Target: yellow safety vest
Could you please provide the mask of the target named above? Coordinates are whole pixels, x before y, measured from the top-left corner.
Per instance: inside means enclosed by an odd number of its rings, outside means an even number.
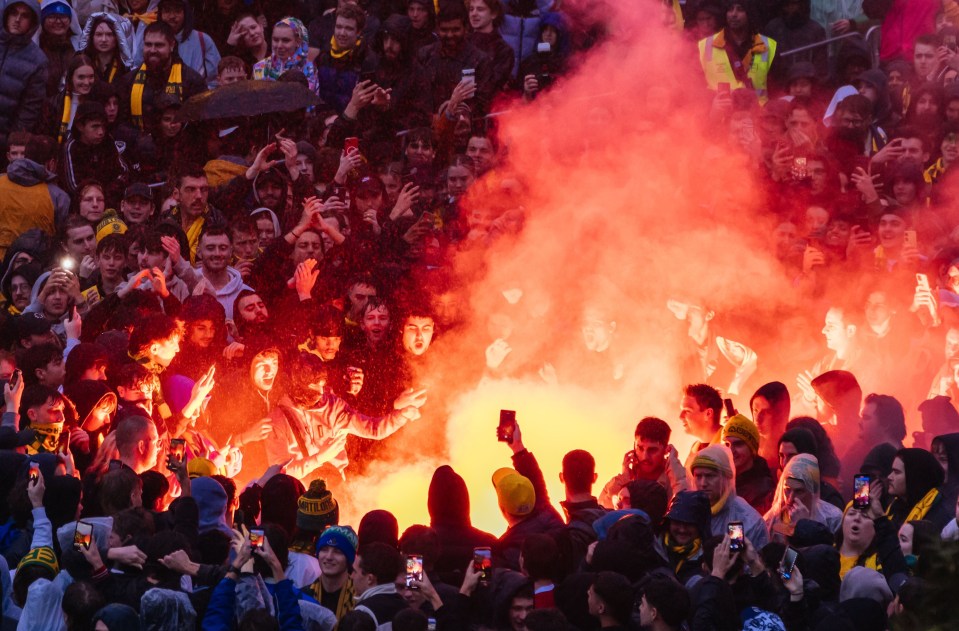
[[[732,89],[745,88],[744,84],[737,79],[725,49],[714,45],[715,34],[698,42],[701,62],[709,89],[716,90],[719,83],[729,83]],[[760,102],[764,103],[768,100],[767,77],[775,55],[777,44],[773,39],[759,35],[767,51],[758,56],[753,56],[751,66],[747,74],[752,83]]]

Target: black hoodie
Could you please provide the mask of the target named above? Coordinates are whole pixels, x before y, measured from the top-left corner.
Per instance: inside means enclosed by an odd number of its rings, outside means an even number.
[[[493,547],[497,539],[492,535],[472,527],[470,517],[470,503],[468,491],[465,481],[449,465],[444,465],[435,470],[428,492],[428,508],[431,520],[430,526],[437,532],[441,550],[435,564],[435,569],[444,582],[458,586],[462,581],[463,571],[473,557],[473,549],[477,547]]]

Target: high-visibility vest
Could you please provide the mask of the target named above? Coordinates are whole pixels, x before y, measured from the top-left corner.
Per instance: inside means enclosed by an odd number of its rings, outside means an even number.
[[[713,46],[715,35],[712,35],[698,42],[701,62],[708,86],[711,90],[716,90],[719,83],[729,83],[732,89],[745,88],[744,84],[737,79],[725,49]],[[777,44],[775,40],[761,35],[761,39],[766,48],[766,52],[758,56],[753,56],[751,66],[747,74],[751,81],[761,103],[765,103],[768,99],[767,84],[767,76],[775,55]]]

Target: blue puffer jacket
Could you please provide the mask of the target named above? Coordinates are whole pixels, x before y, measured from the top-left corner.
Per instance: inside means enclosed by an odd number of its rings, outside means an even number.
[[[504,0],[504,7],[506,11],[503,22],[499,28],[500,34],[513,50],[515,57],[512,74],[514,78],[520,66],[521,61],[536,51],[536,47],[540,34],[540,16],[550,10],[553,4],[553,0],[535,0],[536,9],[529,11],[522,11],[518,5],[525,4],[531,4],[530,0]],[[526,17],[520,17],[520,13],[526,15]]]
[[[33,1],[15,0],[1,0],[3,23],[0,32],[0,141],[5,145],[6,136],[11,131],[33,131],[40,119],[46,94],[45,87],[47,76],[47,60],[46,56],[32,38],[40,22],[39,4]],[[13,36],[6,29],[6,18],[9,8],[18,3],[30,8],[36,16],[34,28],[28,34]]]

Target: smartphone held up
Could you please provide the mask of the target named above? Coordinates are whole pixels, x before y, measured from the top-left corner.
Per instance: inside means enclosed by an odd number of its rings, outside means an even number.
[[[500,410],[499,424],[497,430],[497,438],[499,442],[504,442],[509,444],[513,444],[514,440],[516,421],[516,415],[515,411],[509,410]]]
[[[479,583],[488,586],[492,571],[492,555],[491,548],[487,547],[478,547],[474,548],[473,567],[474,571],[480,574]]]
[[[729,551],[733,552],[740,551],[745,549],[744,530],[743,522],[730,522],[728,525],[728,533],[730,541]]]
[[[423,581],[423,555],[406,555],[406,575],[405,584],[407,588],[414,589],[420,589],[414,583]]]
[[[93,537],[93,525],[82,521],[78,521],[76,525],[73,542],[74,548],[78,551],[90,549]]]

